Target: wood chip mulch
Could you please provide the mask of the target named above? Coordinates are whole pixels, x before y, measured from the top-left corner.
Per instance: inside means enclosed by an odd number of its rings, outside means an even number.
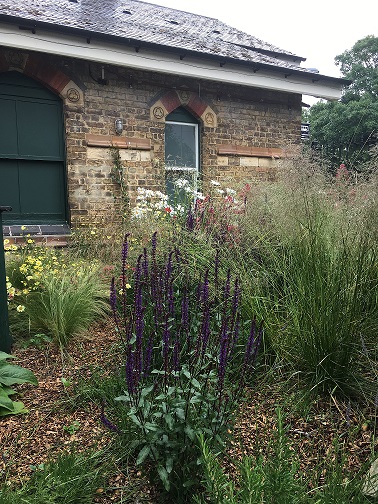
[[[53,343],[41,348],[32,347],[22,348],[15,346],[13,353],[17,358],[16,363],[34,372],[40,382],[38,387],[25,384],[17,387],[17,400],[22,400],[30,412],[26,415],[0,417],[0,484],[21,484],[29,478],[35,468],[74,446],[76,451],[86,451],[89,447],[102,448],[111,443],[112,435],[103,425],[100,419],[100,407],[93,403],[75,406],[72,400],[72,392],[78,380],[84,378],[90,380],[92,371],[98,365],[112,370],[112,365],[119,357],[114,349],[118,339],[110,324],[103,324],[95,328],[88,337],[73,341],[64,356]],[[359,471],[370,457],[376,421],[374,411],[361,408],[350,409],[348,405],[335,398],[319,400],[308,412],[297,411],[293,399],[290,403],[283,397],[282,390],[273,383],[263,382],[254,385],[241,409],[230,450],[231,457],[238,460],[243,454],[252,455],[264,454],[276,425],[276,407],[281,405],[291,447],[299,458],[302,472],[311,471],[327,457],[336,463],[340,461],[334,447],[335,439],[346,450],[346,469],[352,475]],[[100,488],[94,502],[101,504],[120,503],[128,488],[139,480],[142,495],[135,502],[153,502],[153,492],[132,467],[126,474],[116,467],[106,489]]]

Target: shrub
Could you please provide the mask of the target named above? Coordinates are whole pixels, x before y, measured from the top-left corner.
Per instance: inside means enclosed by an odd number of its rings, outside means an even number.
[[[126,353],[125,359],[126,389],[116,400],[125,403],[130,421],[136,426],[138,434],[133,442],[137,453],[137,463],[149,469],[153,480],[160,483],[176,502],[187,502],[194,486],[198,484],[200,468],[198,464],[199,456],[198,435],[202,433],[215,451],[222,449],[233,422],[234,413],[245,384],[253,370],[262,331],[255,322],[248,323],[240,318],[239,306],[240,290],[239,281],[228,275],[224,285],[219,283],[217,262],[212,272],[206,270],[197,285],[187,281],[186,262],[178,250],[172,250],[163,263],[157,256],[157,234],[152,238],[150,255],[145,249],[138,259],[133,280],[133,289],[126,289],[126,271],[121,278],[121,300],[117,303],[117,285],[113,279],[111,294],[111,304],[118,330],[124,342]],[[128,240],[123,246],[122,265],[127,264]],[[116,431],[114,427],[104,418],[104,422]],[[134,295],[130,301],[131,291]]]
[[[22,402],[14,401],[9,397],[17,392],[10,387],[15,384],[30,383],[34,385],[38,385],[37,379],[31,371],[16,365],[10,364],[7,360],[14,357],[6,353],[0,351],[0,417],[2,416],[14,414],[25,413],[28,411]]]

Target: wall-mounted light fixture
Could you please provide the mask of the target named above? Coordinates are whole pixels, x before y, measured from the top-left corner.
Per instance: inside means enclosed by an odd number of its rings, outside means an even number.
[[[121,134],[123,131],[123,120],[121,119],[116,119],[115,122],[115,131],[117,135],[121,135]]]

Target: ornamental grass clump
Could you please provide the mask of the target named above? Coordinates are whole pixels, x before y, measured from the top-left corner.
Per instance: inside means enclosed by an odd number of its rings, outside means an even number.
[[[58,275],[50,273],[46,274],[43,279],[43,288],[39,291],[30,293],[26,299],[26,313],[29,317],[31,329],[35,332],[42,332],[52,338],[61,347],[65,347],[71,338],[87,330],[92,323],[106,316],[109,307],[101,280],[96,269],[82,267],[80,270],[65,269]]]
[[[200,451],[198,436],[203,435],[214,452],[222,450],[233,423],[235,410],[253,371],[263,328],[254,321],[242,320],[239,309],[241,289],[237,278],[233,279],[229,272],[223,282],[218,278],[219,264],[215,260],[213,268],[203,271],[197,282],[189,278],[185,259],[177,249],[171,251],[163,261],[157,252],[157,233],[152,236],[150,253],[145,249],[138,259],[134,274],[133,289],[126,288],[126,273],[128,242],[126,237],[122,254],[122,273],[119,286],[113,278],[111,290],[111,304],[116,325],[125,347],[125,391],[115,400],[124,403],[130,421],[134,426],[132,443],[136,453],[136,460],[169,495],[174,502],[188,502],[193,490],[201,481]],[[103,421],[114,430],[118,430],[104,416]]]

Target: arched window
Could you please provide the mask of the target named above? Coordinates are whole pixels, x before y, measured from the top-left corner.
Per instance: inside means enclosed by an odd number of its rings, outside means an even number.
[[[165,156],[166,186],[167,194],[171,196],[175,193],[174,182],[178,179],[185,179],[189,181],[191,187],[196,191],[199,171],[200,160],[199,131],[199,124],[196,118],[192,115],[183,107],[179,107],[166,116],[165,129]]]

